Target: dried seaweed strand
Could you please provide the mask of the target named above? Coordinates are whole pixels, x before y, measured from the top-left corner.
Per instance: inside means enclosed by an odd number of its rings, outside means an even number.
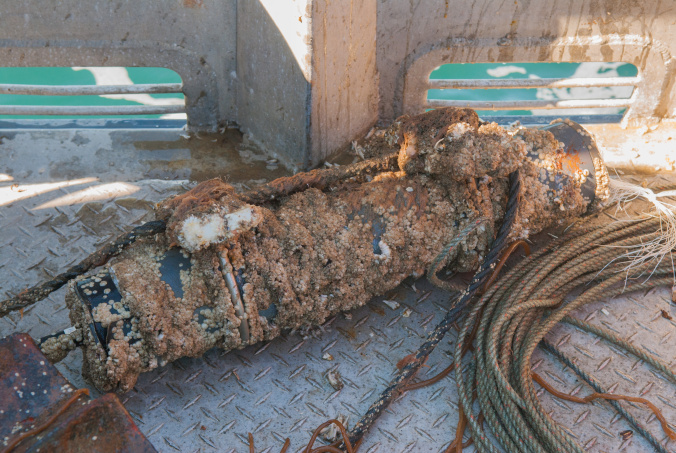
[[[320,447],[312,451],[311,448],[319,434],[323,429],[332,424],[334,424],[339,428],[342,435],[345,446],[347,453],[355,453],[355,450],[350,442],[347,432],[344,426],[340,421],[335,419],[331,419],[323,423],[317,427],[312,436],[306,448],[305,453],[320,453],[320,450],[321,449],[327,447],[335,448],[335,452],[336,451],[340,453],[343,451],[335,447],[331,446]],[[321,450],[322,451],[334,451],[332,450]]]
[[[534,372],[530,373],[535,382],[536,382],[551,394],[557,397],[568,401],[582,404],[586,404],[596,399],[600,399],[620,401],[622,400],[637,403],[645,404],[650,409],[660,422],[664,431],[668,435],[671,440],[676,440],[676,433],[670,428],[666,419],[658,407],[648,400],[644,398],[624,395],[605,393],[599,393],[595,392],[582,398],[564,393],[555,389],[552,385],[546,382],[541,376]]]
[[[498,276],[500,271],[508,259],[518,246],[522,247],[526,256],[530,256],[531,252],[530,246],[526,241],[522,240],[517,240],[508,246],[507,250],[503,254],[500,260],[496,265],[492,273],[486,282],[484,286],[483,291],[484,292],[488,289]]]
[[[313,433],[307,445],[302,452],[307,453],[343,453],[343,450],[337,447],[340,442],[344,442],[347,453],[356,453],[360,443],[358,443],[353,447],[349,440],[346,428],[344,426],[339,420],[334,419],[330,419],[317,427]],[[331,424],[335,424],[340,430],[342,437],[342,441],[338,441],[331,445],[327,445],[311,448],[322,430]],[[248,433],[249,453],[255,453],[254,441],[252,433]],[[287,438],[280,452],[281,453],[286,453],[286,452],[290,446],[290,439]]]

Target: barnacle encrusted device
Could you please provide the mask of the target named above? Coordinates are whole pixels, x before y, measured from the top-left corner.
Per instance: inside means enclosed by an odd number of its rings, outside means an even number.
[[[399,119],[364,145],[371,152],[396,152],[392,167],[373,175],[357,174],[320,188],[314,187],[256,204],[220,180],[206,181],[188,192],[160,204],[157,214],[168,226],[164,233],[138,240],[98,273],[75,280],[66,296],[75,332],[59,334],[42,343],[42,349],[55,360],[69,348],[63,344],[77,342],[84,350],[83,372],[101,390],[132,388],[139,374],[184,356],[199,356],[214,346],[228,350],[275,338],[282,330],[318,325],[337,312],[350,310],[393,288],[408,276],[422,276],[448,243],[464,231],[462,243],[442,263],[455,271],[472,271],[489,248],[505,212],[510,174],[518,171],[522,189],[519,209],[511,235],[515,240],[596,210],[608,196],[608,176],[591,137],[577,124],[560,120],[538,130],[520,127],[507,130],[495,124],[482,123],[474,111],[466,109],[444,109]],[[303,181],[303,174],[292,177]]]

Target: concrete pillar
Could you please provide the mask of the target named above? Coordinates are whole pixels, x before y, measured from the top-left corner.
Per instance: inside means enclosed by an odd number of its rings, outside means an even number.
[[[378,81],[376,67],[376,0],[353,0],[349,2],[322,0],[242,0],[238,2],[237,40],[238,123],[244,132],[249,133],[260,146],[276,154],[282,161],[298,169],[317,165],[333,152],[347,145],[370,128],[377,121]]]

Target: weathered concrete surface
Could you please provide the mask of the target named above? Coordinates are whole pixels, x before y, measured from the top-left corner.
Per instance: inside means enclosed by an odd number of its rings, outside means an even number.
[[[620,124],[589,124],[584,127],[593,135],[598,146],[601,151],[604,161],[609,168],[629,173],[639,173],[648,174],[660,172],[670,172],[674,176],[676,168],[676,153],[674,139],[676,139],[676,121],[669,119],[652,126],[622,128]]]
[[[249,133],[264,149],[271,150],[294,169],[318,165],[329,155],[364,134],[377,121],[376,22],[376,4],[374,0],[352,2],[348,5],[341,2],[282,0],[261,0],[257,2],[238,2],[238,21],[237,73],[238,81],[238,122],[244,132]]]
[[[34,0],[20,2],[6,2],[0,9],[0,56],[3,66],[148,66],[166,67],[175,70],[183,79],[189,125],[196,130],[215,130],[220,120],[235,119],[234,81],[230,75],[235,69],[236,27],[235,0],[189,0],[166,2],[120,0],[116,2],[105,0],[61,0],[47,4]]]
[[[676,91],[673,85],[675,62],[676,41],[672,24],[676,14],[671,4],[654,0],[600,1],[578,0],[571,2],[521,0],[513,2],[500,2],[492,0],[421,0],[417,2],[406,2],[399,0],[382,0],[378,6],[378,70],[380,74],[380,120],[390,120],[403,113],[419,111],[424,90],[422,85],[435,67],[443,63],[571,61],[625,61],[636,65],[643,80],[639,86],[635,105],[627,113],[627,117],[636,121],[655,122],[665,116],[676,117]]]
[[[307,166],[311,154],[309,133],[311,62],[310,0],[262,0],[258,1],[239,1],[237,7],[237,69],[238,93],[237,97],[238,123],[244,132],[250,134],[259,145],[283,160],[289,167],[302,168]]]
[[[189,126],[195,130],[213,130],[221,123],[236,123],[265,149],[291,167],[299,169],[318,164],[331,153],[346,146],[377,122],[388,122],[403,113],[419,113],[424,107],[429,72],[442,63],[570,61],[623,61],[637,65],[641,79],[625,118],[625,125],[653,126],[663,118],[676,118],[676,29],[672,26],[676,15],[671,3],[658,0],[575,0],[570,2],[523,0],[506,2],[494,0],[380,0],[331,1],[327,0],[185,0],[159,4],[151,1],[58,0],[47,7],[36,0],[4,3],[0,8],[0,56],[4,66],[161,66],[176,70],[184,80]]]
[[[376,0],[355,0],[345,2],[313,1],[313,19],[312,26],[313,48],[311,142],[311,163],[316,164],[338,149],[367,132],[377,120],[378,84],[378,74],[376,68]]]

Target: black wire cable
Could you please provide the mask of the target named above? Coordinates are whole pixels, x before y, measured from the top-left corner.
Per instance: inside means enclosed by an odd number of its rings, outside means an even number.
[[[497,236],[490,249],[467,289],[460,294],[443,319],[428,336],[426,340],[418,349],[414,357],[398,374],[352,429],[349,434],[349,439],[352,445],[356,445],[370,428],[381,414],[402,391],[419,370],[432,352],[448,331],[472,298],[481,287],[492,272],[492,266],[499,258],[503,250],[508,244],[509,234],[512,228],[518,208],[521,183],[519,178],[518,169],[509,175],[510,190],[505,215]]]
[[[166,227],[165,222],[157,220],[145,223],[118,237],[113,241],[108,243],[77,264],[50,280],[39,284],[23,291],[13,298],[0,302],[0,317],[4,317],[11,312],[24,308],[44,299],[50,294],[60,288],[71,280],[87,272],[91,269],[105,264],[110,258],[116,256],[128,246],[140,238],[163,232]]]

